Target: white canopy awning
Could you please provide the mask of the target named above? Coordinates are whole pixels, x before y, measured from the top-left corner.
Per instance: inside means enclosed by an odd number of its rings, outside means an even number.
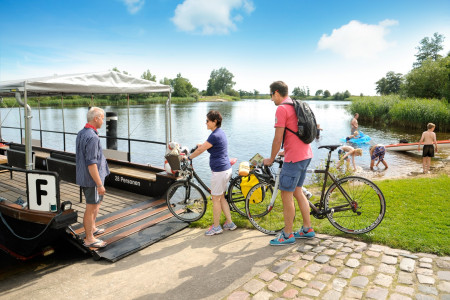
[[[5,96],[11,95],[16,91],[22,92],[26,89],[28,96],[41,95],[70,94],[70,95],[79,94],[130,94],[164,92],[171,92],[171,87],[167,85],[159,84],[155,82],[127,75],[113,71],[106,72],[90,73],[51,76],[49,77],[35,78],[20,80],[4,81],[0,82],[0,95]]]

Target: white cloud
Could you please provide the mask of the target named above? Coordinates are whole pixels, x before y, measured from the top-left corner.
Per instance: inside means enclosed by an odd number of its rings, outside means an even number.
[[[134,14],[138,12],[144,5],[145,4],[145,0],[122,0],[126,6],[129,13]]]
[[[377,56],[377,54],[385,50],[394,44],[386,41],[385,37],[389,32],[389,27],[398,24],[398,21],[386,19],[382,21],[377,25],[365,24],[355,20],[350,21],[349,23],[337,29],[334,29],[331,35],[324,34],[318,42],[318,50],[330,50],[347,58],[372,58]]]
[[[170,20],[181,30],[191,32],[200,32],[205,35],[218,34],[227,34],[231,31],[236,29],[236,25],[234,21],[240,21],[244,18],[239,14],[232,16],[232,12],[235,10],[244,12],[249,14],[255,9],[251,0],[185,0],[184,2],[176,7],[174,17]]]

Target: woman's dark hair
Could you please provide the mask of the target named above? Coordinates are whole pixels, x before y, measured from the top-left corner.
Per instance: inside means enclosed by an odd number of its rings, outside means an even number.
[[[213,121],[211,122],[217,121],[216,125],[219,129],[221,126],[222,120],[222,116],[219,111],[213,110],[212,110],[208,112],[206,116],[207,116],[208,120]]]

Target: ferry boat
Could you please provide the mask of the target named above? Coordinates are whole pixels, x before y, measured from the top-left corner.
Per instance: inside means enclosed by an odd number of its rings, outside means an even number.
[[[167,189],[176,179],[174,175],[166,172],[163,168],[135,163],[130,160],[130,141],[157,144],[162,146],[161,158],[164,154],[167,146],[172,139],[170,102],[171,96],[171,87],[154,82],[111,71],[107,72],[64,75],[0,82],[0,97],[15,97],[18,104],[24,108],[24,128],[2,126],[6,128],[20,130],[20,134],[23,141],[16,143],[11,142],[0,145],[0,249],[19,259],[26,260],[42,252],[45,247],[60,238],[66,238],[82,251],[92,254],[96,260],[102,258],[115,261],[174,233],[189,225],[172,217],[165,204],[164,195]],[[75,154],[66,151],[66,135],[76,135],[76,132],[56,131],[46,131],[61,134],[63,149],[51,149],[42,147],[42,135],[46,130],[31,128],[31,109],[27,102],[29,97],[54,96],[61,96],[61,106],[64,111],[64,97],[68,95],[89,95],[94,106],[93,95],[126,94],[129,108],[129,94],[147,94],[149,93],[163,93],[168,95],[165,105],[165,141],[150,141],[131,139],[129,128],[127,138],[113,137],[128,141],[128,151],[104,149],[111,173],[106,179],[105,184],[108,193],[102,203],[96,225],[106,231],[98,236],[109,244],[103,249],[83,247],[84,231],[82,220],[85,205],[80,187],[75,184],[76,175]],[[40,132],[41,140],[32,140],[32,129]],[[22,129],[26,137],[22,138]]]

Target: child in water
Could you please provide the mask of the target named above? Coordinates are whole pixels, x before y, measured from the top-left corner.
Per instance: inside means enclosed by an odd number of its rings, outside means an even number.
[[[337,169],[339,169],[344,160],[347,162],[347,169],[349,168],[350,160],[350,155],[352,159],[353,169],[356,172],[355,156],[362,156],[362,149],[360,148],[354,149],[353,147],[349,146],[342,146],[338,151],[339,161],[337,165]]]
[[[347,143],[350,139],[355,138],[355,139],[359,138],[359,132],[357,131],[356,130],[353,134],[353,135],[346,137],[346,141]]]

